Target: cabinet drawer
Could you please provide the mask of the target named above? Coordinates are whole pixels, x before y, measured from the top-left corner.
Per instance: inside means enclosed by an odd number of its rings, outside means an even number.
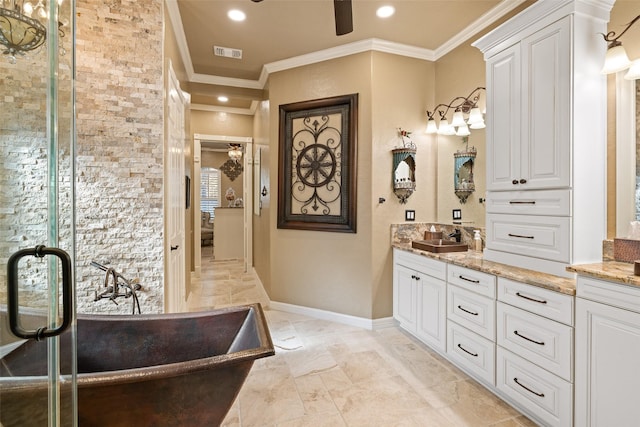
[[[518,191],[488,192],[486,200],[486,209],[488,213],[515,214],[557,216],[569,216],[571,212],[570,208],[571,194],[571,190],[540,190],[538,191]]]
[[[472,375],[488,384],[495,385],[495,344],[492,342],[452,322],[447,322],[447,354],[452,361]]]
[[[579,276],[577,280],[576,289],[576,295],[579,297],[625,309],[640,313],[640,287],[636,286],[632,286],[585,277]]]
[[[573,425],[572,403],[573,397],[573,385],[514,354],[498,346],[497,353],[496,384],[499,391],[507,398],[523,408],[524,412],[536,419],[543,425],[563,427]]]
[[[490,249],[513,253],[556,261],[569,263],[570,258],[570,217],[538,216],[495,214],[487,214],[486,245]]]
[[[446,263],[423,256],[404,251],[397,249],[393,249],[394,257],[394,263],[405,266],[420,272],[442,280],[446,280]]]
[[[470,269],[453,265],[449,265],[448,270],[448,283],[454,284],[468,290],[490,298],[495,299],[496,292],[495,287],[496,279],[493,275]]]
[[[559,322],[569,325],[573,325],[574,317],[574,297],[538,287],[513,281],[505,278],[498,278],[497,297],[498,300]]]
[[[573,328],[502,303],[497,302],[497,344],[517,354],[568,381],[573,382]]]
[[[447,313],[448,319],[453,321],[490,340],[495,342],[495,300],[485,297],[455,286],[450,284],[447,289]]]

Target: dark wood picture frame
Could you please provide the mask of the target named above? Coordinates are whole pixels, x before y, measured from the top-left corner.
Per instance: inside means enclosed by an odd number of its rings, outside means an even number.
[[[278,228],[337,232],[356,233],[357,203],[357,136],[358,94],[347,95],[280,105],[279,110],[279,148],[278,193]]]

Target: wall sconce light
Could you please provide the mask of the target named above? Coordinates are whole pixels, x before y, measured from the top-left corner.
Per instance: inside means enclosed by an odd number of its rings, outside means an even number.
[[[602,71],[603,74],[607,74],[616,73],[628,69],[628,71],[625,75],[624,78],[628,80],[633,80],[640,79],[640,57],[634,61],[630,61],[622,44],[618,39],[633,25],[640,19],[640,15],[637,15],[618,36],[612,31],[603,36],[604,40],[608,43],[608,49],[606,53],[604,65]]]
[[[241,145],[231,144],[230,143],[228,153],[229,157],[237,163],[239,162],[242,157],[242,149]]]
[[[470,129],[482,129],[486,127],[482,113],[477,105],[480,96],[480,92],[486,88],[478,87],[471,92],[467,97],[456,97],[448,104],[440,104],[435,107],[433,112],[427,111],[428,120],[425,132],[429,134],[437,133],[441,135],[455,135],[464,137],[470,135]],[[447,115],[450,109],[454,110],[451,123],[448,122]],[[435,116],[437,112],[439,116],[439,125],[436,123]],[[465,121],[465,113],[468,117]]]

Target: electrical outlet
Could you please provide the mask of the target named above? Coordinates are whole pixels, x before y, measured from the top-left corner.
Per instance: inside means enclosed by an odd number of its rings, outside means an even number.
[[[405,210],[405,220],[408,221],[415,221],[415,210]]]

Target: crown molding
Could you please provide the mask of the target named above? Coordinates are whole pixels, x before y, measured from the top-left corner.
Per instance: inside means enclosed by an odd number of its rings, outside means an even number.
[[[218,106],[203,104],[191,104],[189,109],[193,110],[215,112],[222,112],[235,114],[246,115],[254,115],[257,109],[259,101],[253,100],[249,108],[242,108],[230,107]]]
[[[264,84],[261,84],[259,80],[254,80],[234,78],[210,75],[196,73],[192,73],[189,82],[208,84],[254,89],[258,89],[260,90],[264,88]]]
[[[189,82],[263,90],[266,85],[269,74],[368,51],[377,51],[429,61],[436,61],[494,22],[520,5],[527,0],[504,0],[453,37],[434,50],[373,38],[363,40],[266,64],[263,66],[258,80],[241,79],[195,73],[191,59],[178,6],[176,0],[164,0],[173,27],[178,48],[187,74]],[[230,112],[228,107],[218,107],[214,110],[209,106],[201,105],[196,108],[192,104],[192,109]],[[610,2],[614,0],[581,0],[595,3]],[[250,111],[246,109],[235,109],[233,110]],[[538,3],[545,3],[545,0],[539,0]],[[253,104],[250,110],[255,111]],[[245,112],[240,114],[254,114]]]
[[[460,32],[437,48],[435,51],[435,60],[437,60],[456,48],[473,36],[519,6],[527,0],[503,0],[503,1],[473,22]]]
[[[181,17],[177,3],[177,0],[165,0],[165,5],[167,8],[168,13],[173,29],[174,34],[180,55],[188,77],[190,82],[194,74],[194,70],[189,51],[184,29],[182,22]]]

